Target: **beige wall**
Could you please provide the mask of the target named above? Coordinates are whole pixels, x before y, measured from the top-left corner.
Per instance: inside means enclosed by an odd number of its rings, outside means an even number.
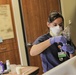
[[[76,0],[60,0],[61,2],[62,15],[64,16],[65,22],[65,27],[70,24],[68,23],[71,22],[71,37],[73,41],[75,44],[76,46],[76,32],[75,34],[76,30]]]

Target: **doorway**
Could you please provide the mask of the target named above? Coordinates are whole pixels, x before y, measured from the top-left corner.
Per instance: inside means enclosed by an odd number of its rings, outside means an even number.
[[[48,32],[47,26],[46,25],[49,13],[51,12],[49,11],[60,11],[60,1],[58,0],[22,0],[20,1],[21,5],[23,19],[23,23],[24,35],[26,40],[25,43],[26,41],[27,52],[29,60],[29,65],[34,66],[38,66],[40,68],[39,73],[39,75],[40,75],[44,72],[41,71],[43,71],[40,57],[39,55],[37,56],[33,56],[35,57],[30,56],[30,49],[32,45],[32,44],[37,37],[39,37],[39,36],[44,34]]]

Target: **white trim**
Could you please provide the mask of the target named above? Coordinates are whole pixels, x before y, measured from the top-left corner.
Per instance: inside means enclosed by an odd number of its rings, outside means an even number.
[[[20,57],[21,63],[23,65],[27,65],[27,60],[26,55],[25,51],[26,52],[24,44],[23,36],[22,29],[21,21],[19,7],[18,0],[12,0],[12,5],[14,18],[15,25],[17,37],[18,44]]]

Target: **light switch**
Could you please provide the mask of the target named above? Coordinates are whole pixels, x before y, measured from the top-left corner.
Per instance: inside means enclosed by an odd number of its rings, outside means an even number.
[[[71,21],[70,19],[68,23],[69,23],[69,24],[70,26],[72,22]]]

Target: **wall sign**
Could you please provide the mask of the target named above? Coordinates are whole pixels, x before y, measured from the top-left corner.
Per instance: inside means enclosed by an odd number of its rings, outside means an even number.
[[[13,25],[12,24],[11,14],[10,9],[10,5],[8,4],[4,5],[0,5],[0,37],[3,39],[7,39],[14,38],[13,26],[12,28]]]

